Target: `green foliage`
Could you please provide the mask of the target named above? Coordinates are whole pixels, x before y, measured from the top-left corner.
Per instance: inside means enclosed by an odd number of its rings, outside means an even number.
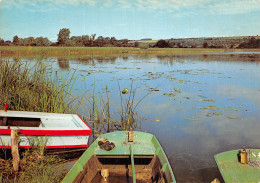
[[[18,44],[19,46],[19,39],[17,35],[16,34],[13,38],[13,44],[17,46]]]
[[[208,48],[208,43],[206,42],[203,43],[203,48]]]
[[[51,41],[50,42],[48,38],[38,37],[35,39],[35,42],[36,46],[50,46],[52,44]]]
[[[72,46],[70,47],[75,46],[76,46],[76,42],[72,40],[68,39],[70,40],[66,40],[64,46]]]
[[[169,42],[166,41],[161,39],[162,40],[160,40],[156,43],[154,47],[163,48],[169,48],[170,47]]]
[[[58,36],[58,39],[57,40],[59,45],[60,45],[64,46],[67,40],[69,40],[70,36],[70,30],[66,28],[62,28],[64,29],[60,29]]]

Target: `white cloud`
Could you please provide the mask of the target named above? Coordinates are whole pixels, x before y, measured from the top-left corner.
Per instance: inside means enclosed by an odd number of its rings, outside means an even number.
[[[165,1],[157,0],[105,0],[54,0],[56,1],[50,0],[0,0],[11,6],[19,6],[24,5],[22,6],[30,5],[35,7],[39,7],[43,4],[48,4],[49,6],[66,5],[70,5],[75,6],[81,4],[86,4],[92,6],[106,7],[117,6],[121,8],[135,8],[144,9],[149,10],[147,9],[158,11],[162,10],[163,11],[167,11],[171,13],[184,13],[189,15],[200,14],[240,14],[247,13],[253,11],[260,11],[260,0],[224,0],[220,1],[208,0],[163,0]]]
[[[216,89],[216,93],[224,96],[229,95],[233,97],[234,98],[244,98],[251,101],[252,102],[256,105],[260,107],[260,91],[245,87],[241,86],[233,85],[226,85],[224,86],[220,86]]]

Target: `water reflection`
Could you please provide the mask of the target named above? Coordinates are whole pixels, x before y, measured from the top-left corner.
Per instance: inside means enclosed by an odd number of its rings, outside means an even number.
[[[59,65],[59,68],[62,70],[69,70],[70,66],[69,65],[69,60],[65,58],[57,58],[57,61]]]

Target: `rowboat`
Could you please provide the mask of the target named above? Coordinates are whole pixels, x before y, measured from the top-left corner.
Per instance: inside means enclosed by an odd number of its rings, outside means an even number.
[[[19,148],[28,148],[34,145],[40,145],[45,146],[46,149],[78,149],[78,148],[86,150],[88,146],[88,142],[89,136],[92,132],[87,123],[82,120],[78,115],[72,114],[63,114],[51,113],[35,112],[13,111],[4,111],[0,110],[0,148],[11,149],[11,137],[10,139],[11,130],[15,129],[18,130],[19,136]]]
[[[243,149],[238,150],[234,150],[221,153],[214,156],[215,160],[225,182],[228,183],[238,183],[253,182],[257,183],[260,182],[260,149]]]
[[[154,135],[147,133],[134,131],[130,132],[124,131],[118,131],[105,134],[99,136],[83,154],[64,178],[62,182],[65,183],[80,182],[84,183],[99,182],[147,182],[175,182],[175,178],[167,158],[160,144]]]

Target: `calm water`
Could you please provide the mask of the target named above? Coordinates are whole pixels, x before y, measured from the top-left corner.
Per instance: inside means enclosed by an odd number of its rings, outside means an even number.
[[[229,150],[241,148],[245,145],[254,148],[260,148],[259,134],[260,120],[260,55],[256,53],[229,53],[224,55],[214,54],[179,55],[170,57],[166,56],[147,56],[143,57],[131,56],[122,56],[117,58],[81,59],[48,58],[44,61],[62,74],[70,76],[76,70],[77,79],[74,86],[74,96],[80,96],[85,95],[90,97],[94,89],[98,96],[106,97],[105,88],[109,89],[110,106],[114,118],[118,118],[120,107],[120,94],[118,83],[121,89],[130,87],[133,81],[133,87],[136,91],[136,101],[140,100],[143,96],[152,91],[141,103],[137,108],[138,115],[141,119],[141,125],[137,130],[148,132],[153,134],[158,138],[168,157],[174,172],[177,182],[210,182],[216,177],[221,179],[213,156],[218,153]],[[87,111],[85,107],[80,109],[81,112]]]

